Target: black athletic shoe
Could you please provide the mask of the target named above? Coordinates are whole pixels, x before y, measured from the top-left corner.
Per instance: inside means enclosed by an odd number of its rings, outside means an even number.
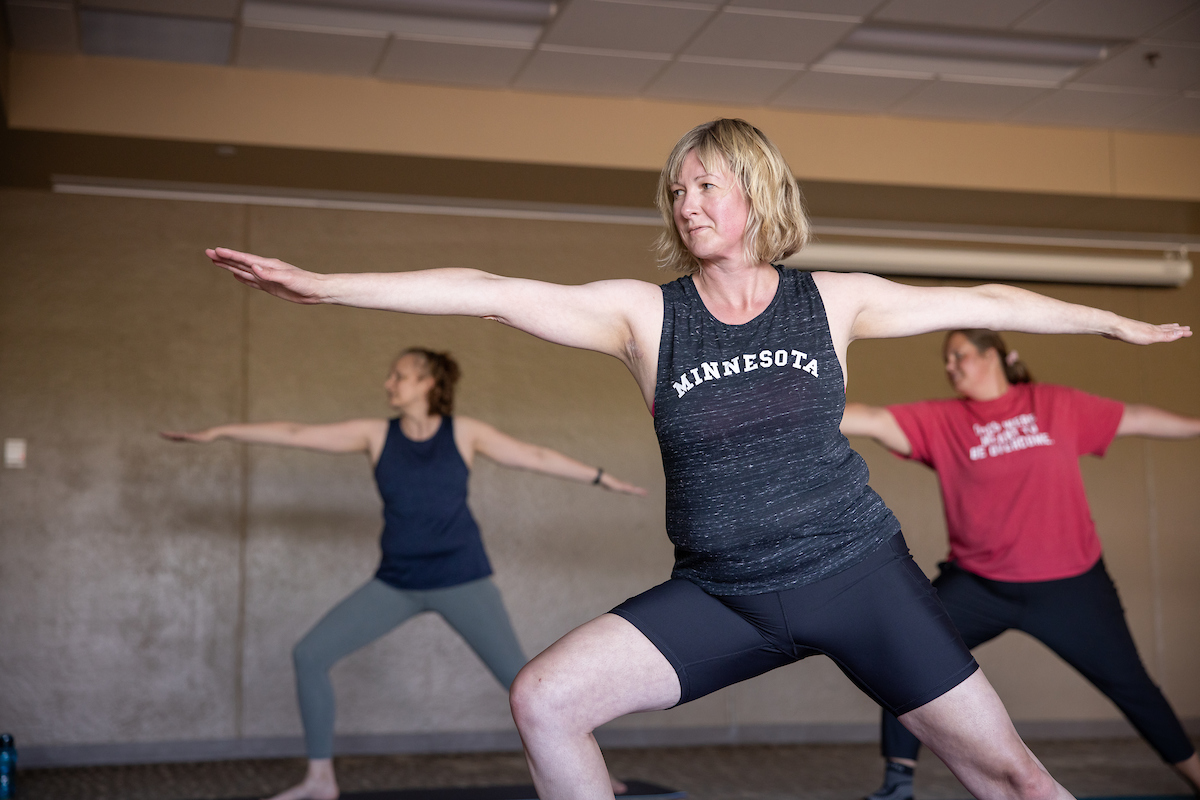
[[[865,798],[864,800],[913,800],[914,797],[911,783],[900,783],[890,787],[882,786],[875,792]]]
[[[884,783],[874,792],[863,800],[913,800],[913,790],[912,785],[914,769],[906,765],[890,761],[885,768]]]

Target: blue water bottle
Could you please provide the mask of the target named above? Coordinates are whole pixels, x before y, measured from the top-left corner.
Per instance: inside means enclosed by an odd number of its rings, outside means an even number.
[[[0,799],[15,798],[16,763],[18,755],[13,736],[6,733],[0,735]]]

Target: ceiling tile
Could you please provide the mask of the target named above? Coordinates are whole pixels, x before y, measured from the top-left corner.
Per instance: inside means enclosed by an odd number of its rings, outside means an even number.
[[[801,108],[864,113],[881,113],[923,85],[925,81],[915,79],[847,74],[828,72],[808,71],[787,86],[771,101],[771,105]]]
[[[1043,0],[891,0],[872,16],[873,20],[922,24],[950,27],[1005,29]]]
[[[179,62],[224,65],[229,61],[234,24],[224,21],[151,15],[92,9],[79,9],[81,48],[85,54],[150,59]]]
[[[634,58],[602,54],[558,51],[550,49],[542,49],[533,56],[514,84],[514,88],[569,93],[616,95],[636,95],[665,67],[668,58]]]
[[[927,116],[971,120],[998,120],[1005,119],[1022,106],[1034,100],[1047,90],[1024,87],[943,81],[933,81],[893,107],[889,113],[907,116]]]
[[[785,12],[755,13],[726,9],[718,18],[714,19],[688,47],[686,53],[693,55],[802,64],[811,62],[823,54],[854,28],[854,24],[786,15]]]
[[[1186,9],[1194,0],[1050,0],[1014,26],[1018,30],[1086,37],[1109,37],[1119,39],[1134,39]]]
[[[1194,10],[1150,32],[1149,37],[1158,40],[1200,42],[1200,4]]]
[[[1200,97],[1180,97],[1174,101],[1151,110],[1144,115],[1140,115],[1127,122],[1123,127],[1140,129],[1165,131],[1195,135],[1200,133]]]
[[[239,0],[81,0],[81,6],[86,7],[111,9],[156,14],[232,20],[236,18],[240,5]]]
[[[884,0],[733,0],[728,4],[732,7],[746,7],[843,16],[864,17],[883,4]]]
[[[78,52],[79,45],[74,7],[68,2],[40,2],[22,3],[9,1],[7,11],[12,47],[17,50],[40,52],[51,52],[70,53]]]
[[[681,60],[671,64],[643,94],[652,97],[750,105],[762,105],[788,81],[795,76],[798,70],[694,62]]]
[[[1078,77],[1073,83],[1083,84],[1125,86],[1152,89],[1185,90],[1200,87],[1200,48],[1162,44],[1154,45],[1138,43],[1126,49],[1116,56],[1090,69]],[[1155,53],[1159,56],[1153,60],[1153,66],[1146,56]]]
[[[240,34],[235,62],[239,66],[365,76],[372,74],[388,40],[387,34],[368,35],[339,32],[326,32],[245,25]]]
[[[1014,115],[1011,119],[1016,121],[1059,126],[1112,128],[1133,116],[1164,103],[1164,96],[1160,94],[1104,91],[1065,88],[1050,93]]]
[[[606,0],[575,0],[566,6],[548,30],[543,41],[552,44],[644,52],[675,53],[697,32],[712,15],[712,9],[692,4],[639,4]]]
[[[388,47],[376,73],[381,78],[410,82],[496,87],[507,86],[522,64],[529,56],[530,50],[525,48],[478,45],[448,42],[434,42],[394,38]]]

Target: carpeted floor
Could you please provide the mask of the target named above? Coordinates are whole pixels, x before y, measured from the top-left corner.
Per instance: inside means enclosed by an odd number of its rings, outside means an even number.
[[[700,747],[612,750],[606,753],[613,772],[623,778],[635,778],[687,791],[691,800],[858,800],[877,785],[882,766],[876,745],[750,745],[733,747]],[[303,775],[302,759],[275,759],[190,763],[21,770],[18,800],[205,800],[268,795],[288,787]],[[1031,747],[1062,784],[1079,797],[1186,796],[1186,787],[1141,740],[1119,740],[1030,742]],[[336,763],[342,791],[528,783],[529,777],[520,753],[482,753],[476,754],[339,757]],[[937,759],[925,756],[918,771],[916,784],[918,800],[945,800],[969,796]]]

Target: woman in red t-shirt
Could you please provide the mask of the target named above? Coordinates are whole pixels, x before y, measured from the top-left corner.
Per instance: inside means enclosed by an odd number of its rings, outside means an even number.
[[[1182,439],[1200,435],[1200,419],[1182,417],[1151,406],[1124,404],[1069,388],[1032,382],[1029,372],[997,334],[988,330],[951,331],[944,345],[946,372],[959,398],[884,407],[847,404],[841,428],[846,436],[869,436],[902,457],[925,463],[939,475],[951,549],[933,585],[967,645],[972,648],[1014,628],[1038,638],[1109,697],[1162,757],[1200,794],[1200,760],[1180,723],[1139,658],[1112,581],[1105,570],[1078,463],[1081,454],[1103,455],[1114,438],[1129,435]],[[895,717],[884,712],[881,747],[887,762],[884,784],[867,800],[907,800],[912,797],[912,776],[920,743]]]

